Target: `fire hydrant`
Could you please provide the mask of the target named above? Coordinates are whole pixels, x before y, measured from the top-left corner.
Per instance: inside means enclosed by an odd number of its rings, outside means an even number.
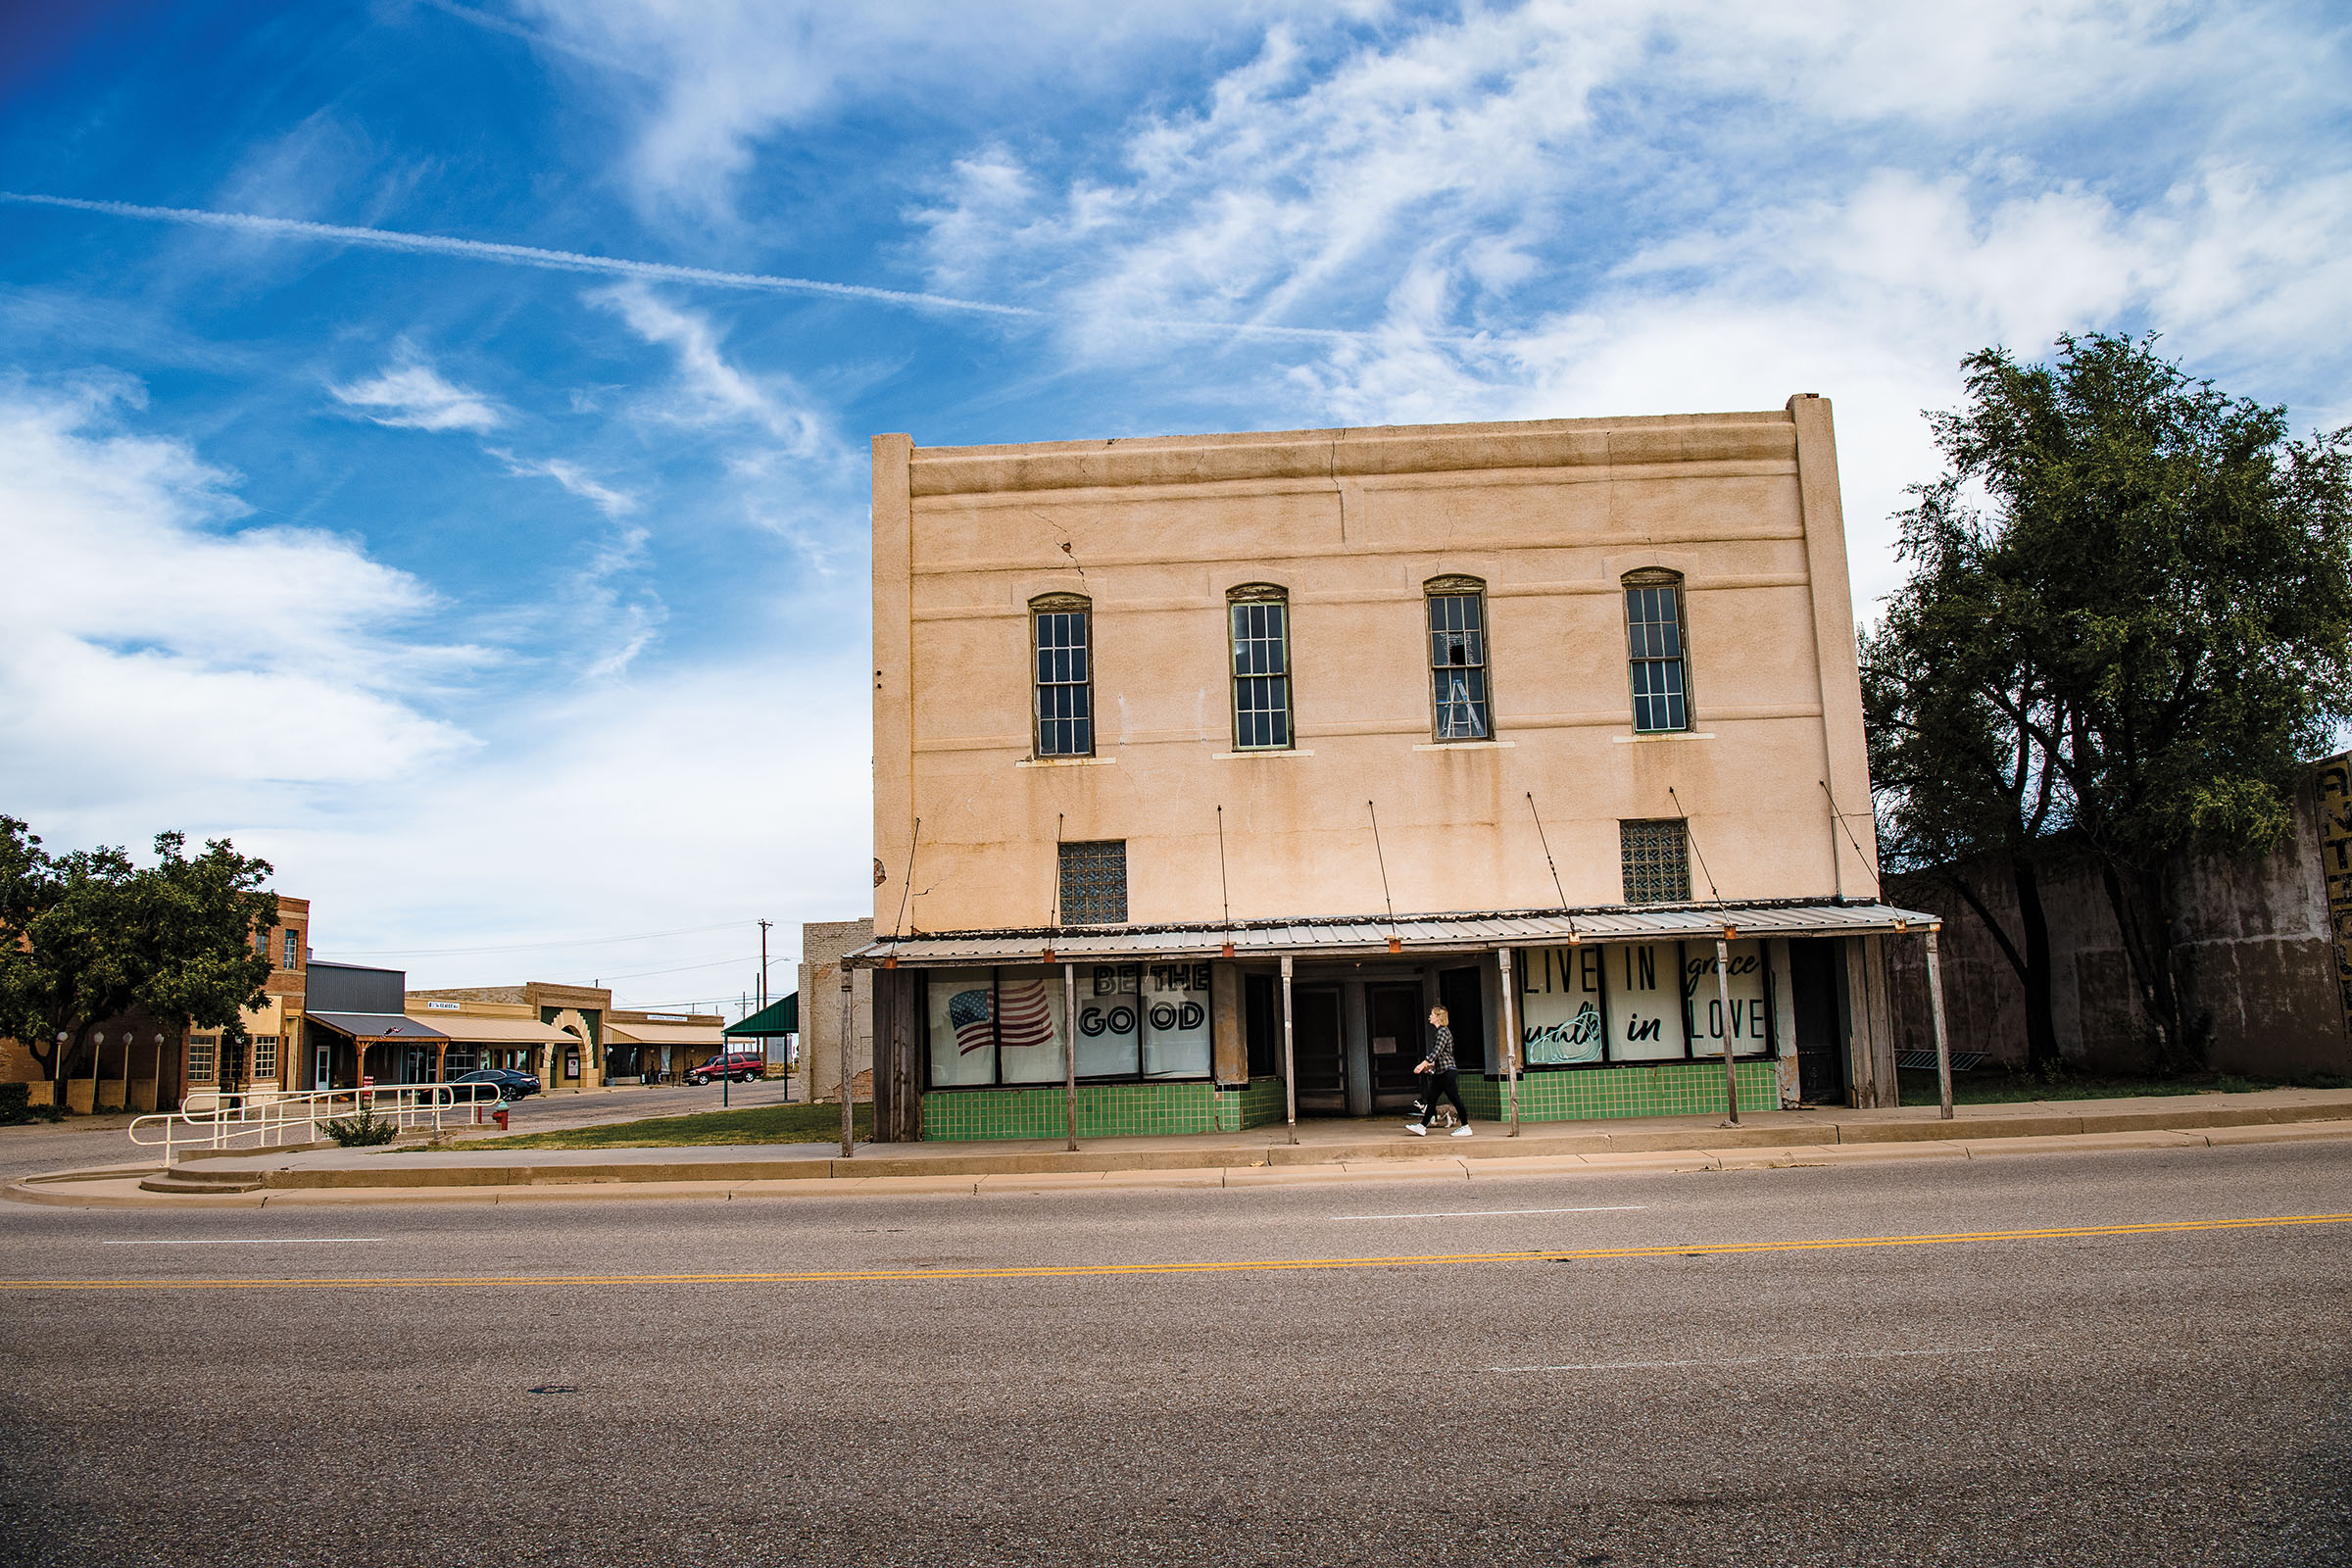
[[[509,1109],[505,1103],[501,1102],[493,1108],[492,1115],[497,1125],[503,1133],[509,1128]]]

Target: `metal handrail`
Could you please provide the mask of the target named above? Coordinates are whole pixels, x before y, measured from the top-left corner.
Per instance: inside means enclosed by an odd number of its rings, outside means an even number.
[[[162,1147],[169,1169],[178,1150],[203,1148],[216,1151],[238,1148],[240,1140],[253,1139],[257,1151],[296,1142],[317,1143],[321,1122],[368,1112],[393,1121],[397,1132],[427,1125],[442,1131],[445,1117],[466,1110],[470,1124],[478,1124],[482,1107],[504,1102],[500,1086],[492,1083],[449,1081],[349,1089],[235,1094],[210,1092],[211,1105],[202,1110],[190,1108],[203,1095],[190,1093],[175,1111],[139,1116],[127,1129],[131,1142],[144,1148]],[[287,1135],[297,1128],[304,1133],[298,1140]]]

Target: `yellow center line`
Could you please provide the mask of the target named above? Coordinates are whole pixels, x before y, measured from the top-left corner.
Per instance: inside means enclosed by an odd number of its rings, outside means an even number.
[[[2185,1233],[2352,1223],[2352,1213],[2319,1214],[1790,1241],[1686,1243],[1634,1247],[1340,1257],[1020,1266],[637,1274],[204,1279],[64,1279],[0,1281],[0,1291],[261,1290],[743,1284],[804,1284],[1208,1274],[1745,1254]]]

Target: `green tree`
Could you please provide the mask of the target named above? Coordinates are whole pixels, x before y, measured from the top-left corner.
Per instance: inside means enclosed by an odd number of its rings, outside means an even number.
[[[2165,1061],[2184,1064],[2201,1054],[2203,1022],[2183,1014],[2174,897],[2183,856],[2270,852],[2288,836],[2301,767],[2352,720],[2352,428],[2292,440],[2283,409],[2229,397],[2156,354],[2152,340],[2095,334],[2060,338],[2052,364],[2023,366],[2004,350],[1986,349],[1964,361],[1968,406],[1934,419],[1950,472],[1923,489],[1905,522],[1905,547],[1922,568],[1872,644],[1874,709],[1890,728],[1887,813],[1900,854],[1997,855],[2032,867],[2055,848],[2089,858],[2115,919],[2141,1007]]]
[[[272,869],[265,860],[240,856],[226,840],[208,841],[204,854],[190,858],[179,833],[157,835],[154,865],[140,867],[121,849],[104,847],[52,857],[24,821],[0,815],[0,1034],[18,1039],[52,1079],[79,1054],[96,1026],[137,1008],[174,1029],[192,1025],[220,1030],[231,1060],[245,1043],[241,1010],[262,1005],[271,963],[255,939],[275,922],[275,897],[262,888]]]
[[[1912,577],[1888,600],[1879,628],[1862,642],[1861,664],[1883,867],[1893,877],[1924,880],[1957,895],[1982,922],[2021,982],[2030,1065],[2057,1060],[2048,926],[2040,892],[2041,858],[2052,835],[2067,821],[2069,801],[2042,736],[2067,733],[2066,715],[2032,630],[2040,607],[2032,584],[2012,581],[1997,530],[1967,505],[1959,477],[1914,487],[1915,506],[1901,515],[1900,556],[1913,564]],[[1972,877],[1987,871],[2007,876],[2019,912],[2014,935],[1988,906]]]

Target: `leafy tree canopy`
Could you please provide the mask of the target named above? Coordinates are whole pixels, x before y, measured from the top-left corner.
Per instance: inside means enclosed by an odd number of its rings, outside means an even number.
[[[271,964],[255,938],[275,923],[276,899],[262,888],[272,869],[265,860],[240,856],[227,840],[208,841],[203,855],[189,857],[180,833],[157,835],[154,865],[138,866],[122,849],[104,847],[53,857],[23,820],[0,815],[0,1034],[18,1039],[51,1076],[77,1053],[95,1026],[137,1009],[174,1028],[190,1024],[222,1031],[232,1043],[243,1043],[241,1011],[262,1005]]]
[[[2352,714],[2352,429],[2293,440],[2282,409],[2230,398],[2157,355],[2152,339],[2063,336],[2049,365],[2026,365],[1993,348],[1965,360],[1967,407],[1931,417],[1950,470],[1915,491],[1901,545],[1915,571],[1863,650],[1884,837],[1891,869],[1924,869],[1996,852],[2021,877],[2020,907],[2031,904],[2033,863],[2052,842],[2092,858],[2113,907],[2143,1005],[2169,1055],[2194,1054],[2173,970],[2171,869],[2184,854],[2266,852],[2286,839],[2301,764],[2329,746]],[[2015,942],[1985,915],[2021,974],[2034,966],[2030,941]]]

